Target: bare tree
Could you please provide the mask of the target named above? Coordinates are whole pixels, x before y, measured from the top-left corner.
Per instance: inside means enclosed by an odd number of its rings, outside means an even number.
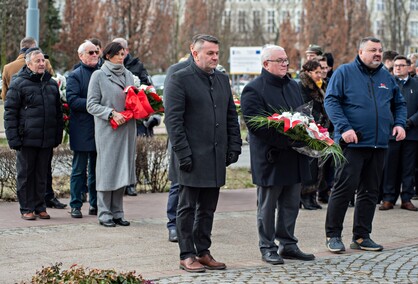
[[[59,42],[53,49],[61,51],[56,53],[56,59],[62,67],[67,70],[71,70],[73,65],[78,62],[77,49],[80,44],[86,39],[90,38],[95,30],[95,25],[94,17],[97,6],[97,0],[83,1],[85,0],[66,0],[64,16],[62,23],[62,29]]]
[[[305,50],[310,43],[321,45],[325,52],[331,52],[334,54],[336,67],[337,65],[353,60],[356,54],[357,46],[358,41],[363,37],[370,35],[370,23],[366,0],[346,0],[343,2],[339,0],[331,0],[327,1],[315,0],[306,0],[303,2],[304,8],[304,14],[302,18],[302,26],[301,33],[303,37],[301,40],[301,50]]]
[[[1,69],[6,64],[16,59],[19,53],[20,47],[20,41],[25,35],[25,27],[24,23],[26,22],[25,14],[27,6],[27,1],[23,0],[0,0],[0,63]]]

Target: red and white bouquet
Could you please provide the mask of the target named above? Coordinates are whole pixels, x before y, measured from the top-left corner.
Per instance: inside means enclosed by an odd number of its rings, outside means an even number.
[[[332,140],[327,129],[318,124],[316,124],[312,118],[300,112],[293,112],[287,111],[280,114],[276,113],[264,116],[256,116],[249,119],[249,124],[257,128],[262,127],[274,127],[278,132],[287,136],[293,140],[303,142],[308,146],[302,147],[293,147],[294,150],[310,157],[327,159],[325,158],[332,156],[336,165],[340,164],[345,159],[343,155],[341,147]]]
[[[126,122],[132,119],[138,120],[147,118],[153,114],[160,114],[164,112],[163,104],[162,100],[155,91],[155,88],[152,86],[141,85],[140,88],[133,86],[129,86],[124,89],[125,94],[126,92],[125,105],[125,111],[120,112],[124,117]],[[113,129],[117,129],[118,125],[113,118],[109,120]]]

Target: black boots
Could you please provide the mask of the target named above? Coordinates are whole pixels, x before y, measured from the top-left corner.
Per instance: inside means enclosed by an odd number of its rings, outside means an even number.
[[[304,209],[309,210],[313,210],[322,209],[322,206],[318,204],[317,200],[316,199],[316,192],[310,192],[312,193],[302,194],[301,195],[301,208],[303,207]]]

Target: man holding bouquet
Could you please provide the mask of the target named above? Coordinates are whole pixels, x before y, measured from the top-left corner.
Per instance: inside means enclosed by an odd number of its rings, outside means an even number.
[[[218,201],[220,187],[225,184],[226,166],[237,161],[241,150],[241,140],[237,114],[231,92],[228,76],[217,70],[219,51],[219,42],[215,37],[208,35],[200,35],[195,42],[192,54],[194,60],[189,66],[174,73],[169,80],[165,92],[165,122],[174,155],[172,163],[176,166],[177,177],[180,184],[176,223],[180,253],[180,268],[190,272],[202,272],[206,269],[215,270],[225,269],[227,265],[214,259],[209,250],[211,243],[211,234],[214,216]]]
[[[344,219],[350,200],[357,189],[357,197],[354,214],[353,233],[351,248],[370,251],[381,251],[384,247],[374,242],[370,237],[375,209],[378,200],[379,186],[382,177],[386,152],[390,136],[401,142],[405,137],[406,111],[406,103],[394,78],[383,68],[382,59],[383,48],[380,40],[372,37],[366,37],[360,41],[358,55],[353,62],[340,66],[332,76],[327,89],[325,100],[325,109],[334,127],[335,140],[339,141],[344,150],[345,161],[336,170],[334,187],[331,192],[326,219],[326,246],[332,253],[340,253],[346,250],[341,238]]]
[[[274,113],[280,110],[291,111],[302,105],[303,101],[298,84],[287,75],[289,62],[286,52],[282,47],[274,45],[266,45],[261,52],[262,70],[261,75],[251,82],[244,88],[241,98],[241,107],[249,132],[251,164],[253,183],[257,185],[257,199],[258,203],[257,220],[259,239],[259,246],[262,256],[262,260],[271,264],[284,264],[283,258],[306,260],[315,260],[315,255],[303,253],[297,246],[298,239],[294,236],[295,224],[299,210],[301,182],[311,179],[310,174],[308,157],[301,154],[294,150],[293,147],[307,146],[305,144],[291,139],[274,128],[265,126],[258,127],[250,122],[252,117]],[[277,228],[275,228],[275,215],[276,205],[278,209],[278,217]],[[275,242],[276,234],[280,243],[279,248]]]

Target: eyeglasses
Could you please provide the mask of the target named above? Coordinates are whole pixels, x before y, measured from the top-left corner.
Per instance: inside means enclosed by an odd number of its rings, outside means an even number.
[[[286,59],[280,58],[273,60],[265,60],[271,62],[275,62],[279,64],[282,64],[289,65],[289,61],[286,57]]]
[[[400,64],[398,65],[394,65],[394,68],[399,68],[397,67],[403,68],[408,66],[410,65]]]
[[[94,54],[98,55],[99,53],[99,51],[97,50],[95,51],[88,51],[87,53],[92,56]]]

